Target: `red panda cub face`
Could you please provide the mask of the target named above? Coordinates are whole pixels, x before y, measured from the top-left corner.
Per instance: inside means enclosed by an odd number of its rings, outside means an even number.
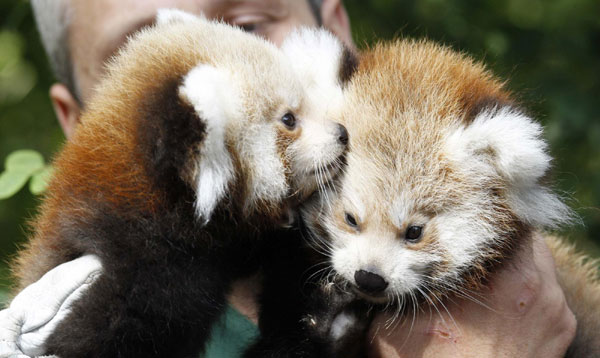
[[[349,138],[344,127],[330,119],[332,113],[340,106],[342,95],[338,75],[343,53],[342,44],[327,32],[306,29],[297,32],[286,41],[281,49],[266,41],[221,24],[213,24],[213,28],[222,27],[223,36],[215,35],[214,42],[227,38],[227,44],[213,44],[211,58],[194,67],[184,77],[178,93],[182,101],[192,106],[200,118],[206,121],[206,138],[193,156],[188,159],[185,176],[198,195],[196,205],[198,216],[207,220],[219,202],[232,191],[237,194],[245,213],[258,212],[277,215],[283,202],[302,199],[333,178],[341,166]],[[177,11],[162,13],[162,23],[166,26],[177,26],[180,21],[187,26],[208,22]]]
[[[282,46],[282,50],[288,58],[303,91],[302,107],[300,113],[304,120],[302,128],[296,132],[295,139],[287,148],[286,154],[290,161],[293,186],[297,188],[297,194],[303,198],[314,191],[317,185],[322,187],[332,180],[344,163],[339,149],[332,150],[330,143],[332,136],[336,138],[339,146],[345,150],[349,140],[348,132],[344,126],[331,120],[338,120],[343,103],[343,89],[350,73],[355,70],[356,62],[353,54],[347,49],[328,31],[303,28],[291,33]]]
[[[570,218],[569,210],[539,180],[546,175],[550,161],[540,126],[511,105],[501,85],[480,65],[461,55],[430,43],[398,42],[388,45],[381,45],[362,55],[360,66],[348,85],[342,117],[351,137],[346,167],[339,183],[306,209],[305,216],[317,235],[322,233],[327,239],[322,245],[330,254],[332,265],[337,274],[363,297],[377,303],[395,302],[401,305],[408,299],[432,300],[449,292],[477,286],[497,263],[508,256],[535,227],[553,226]]]

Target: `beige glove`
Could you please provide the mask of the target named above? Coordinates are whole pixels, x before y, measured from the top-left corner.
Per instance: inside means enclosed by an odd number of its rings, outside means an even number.
[[[90,286],[102,272],[101,261],[95,255],[87,255],[58,266],[47,273],[38,281],[27,287],[15,297],[8,308],[0,312],[0,358],[17,358],[40,357],[45,353],[45,342],[60,321],[64,319],[69,312],[72,305]]]

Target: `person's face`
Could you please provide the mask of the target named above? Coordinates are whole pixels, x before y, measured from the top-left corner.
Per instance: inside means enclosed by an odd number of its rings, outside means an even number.
[[[84,104],[88,100],[94,86],[98,81],[103,71],[103,64],[124,42],[131,33],[153,23],[158,8],[176,8],[196,14],[203,14],[209,18],[222,19],[226,22],[236,25],[269,39],[279,45],[289,31],[300,25],[316,26],[316,20],[306,0],[93,0],[71,0],[73,13],[69,41],[71,47],[75,78],[79,87],[81,100]]]
[[[54,84],[50,90],[50,96],[60,124],[66,137],[70,138],[79,122],[81,108],[89,99],[104,70],[104,64],[126,40],[128,35],[153,22],[159,8],[176,8],[210,18],[221,19],[229,23],[240,26],[247,30],[269,39],[279,45],[289,31],[300,25],[315,26],[316,21],[307,0],[74,0],[70,0],[72,21],[68,39],[71,52],[74,79],[79,90],[78,99],[61,83]],[[348,46],[353,48],[348,18],[340,0],[323,0],[321,8],[322,25],[339,37]]]

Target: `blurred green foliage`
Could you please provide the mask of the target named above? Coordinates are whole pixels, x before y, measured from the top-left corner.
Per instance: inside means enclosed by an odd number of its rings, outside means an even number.
[[[39,152],[29,149],[25,150],[21,149],[10,153],[6,158],[4,166],[5,170],[0,173],[0,200],[9,198],[15,194],[25,186],[29,181],[29,190],[32,194],[37,195],[43,193],[48,185],[48,181],[52,172],[52,166],[46,165],[43,157]]]
[[[64,138],[55,118],[51,104],[48,98],[48,90],[53,81],[53,78],[37,33],[28,1],[18,0],[1,0],[0,5],[0,163],[4,163],[8,155],[15,150],[30,148],[38,151],[48,158],[57,150]],[[27,190],[22,190],[7,200],[0,200],[0,287],[8,285],[8,272],[4,264],[16,250],[16,244],[24,242],[26,226],[25,221],[34,214],[38,199]],[[0,173],[7,168],[1,167]]]
[[[518,95],[527,109],[545,125],[552,153],[556,159],[554,175],[559,190],[572,199],[569,203],[583,219],[585,225],[570,229],[567,234],[596,256],[600,256],[596,245],[600,245],[600,112],[598,104],[600,97],[600,1],[596,0],[419,0],[345,0],[351,20],[356,42],[361,48],[379,39],[391,39],[397,37],[425,37],[444,43],[484,61],[500,76],[509,80],[509,85]],[[28,2],[23,0],[1,0],[0,6],[0,161],[14,150],[29,148],[39,151],[48,159],[59,147],[64,138],[55,119],[47,94],[53,78],[37,34]],[[35,213],[36,199],[25,189],[9,199],[0,201],[0,259],[5,262],[25,238],[26,219]],[[7,284],[6,266],[0,263],[0,286]]]

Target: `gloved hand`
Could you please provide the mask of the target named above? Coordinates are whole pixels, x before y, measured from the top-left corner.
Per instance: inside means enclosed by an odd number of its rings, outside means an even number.
[[[27,287],[15,297],[8,308],[0,312],[0,358],[18,358],[39,357],[45,354],[45,342],[58,324],[68,314],[73,303],[86,291],[102,272],[102,267],[99,258],[93,255],[87,255],[58,266],[47,273],[38,281]]]

